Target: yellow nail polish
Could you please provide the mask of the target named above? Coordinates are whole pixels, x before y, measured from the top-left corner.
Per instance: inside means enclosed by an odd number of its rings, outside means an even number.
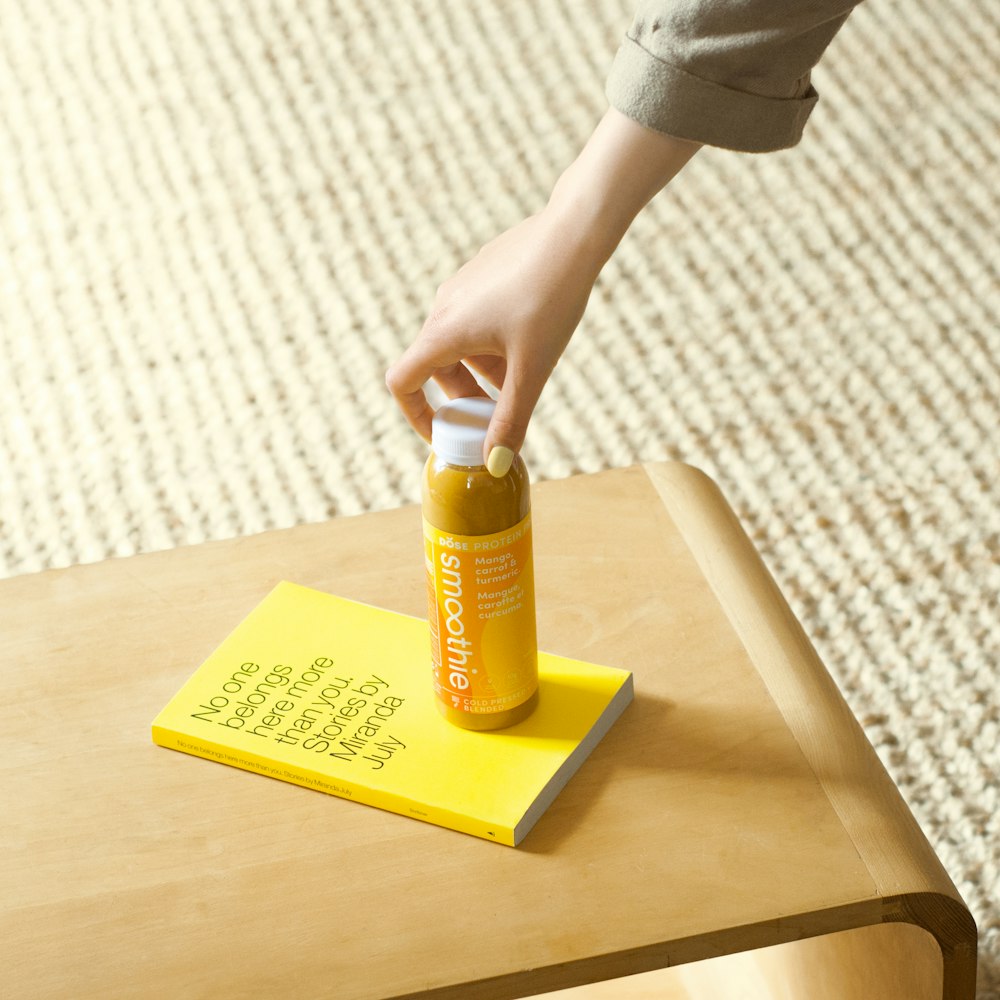
[[[504,446],[494,446],[490,451],[487,462],[487,468],[492,477],[499,478],[507,474],[512,464],[514,457],[514,453],[511,449]]]

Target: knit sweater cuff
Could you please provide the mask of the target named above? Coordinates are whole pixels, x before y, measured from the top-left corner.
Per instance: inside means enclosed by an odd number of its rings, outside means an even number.
[[[614,60],[606,85],[606,95],[614,108],[640,124],[675,137],[724,148],[748,152],[765,152],[794,146],[801,137],[804,126],[819,96],[811,86],[801,98],[776,99],[732,89],[693,75],[655,56],[632,38],[626,37]]]

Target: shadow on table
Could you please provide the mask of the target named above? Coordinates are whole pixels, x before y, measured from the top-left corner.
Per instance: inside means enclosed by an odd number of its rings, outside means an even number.
[[[587,821],[587,816],[616,782],[642,781],[643,789],[636,801],[654,808],[675,794],[680,779],[687,793],[694,794],[699,783],[716,790],[729,782],[742,785],[752,778],[757,787],[794,781],[813,783],[817,780],[780,718],[761,718],[734,708],[723,708],[702,703],[679,704],[671,700],[640,692],[588,757],[518,849],[532,853],[551,853]]]

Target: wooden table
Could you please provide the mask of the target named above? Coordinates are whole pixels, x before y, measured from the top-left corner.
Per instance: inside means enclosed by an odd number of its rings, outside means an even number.
[[[419,516],[413,507],[0,582],[3,664],[0,963],[5,998],[245,998],[520,997],[638,973],[649,975],[574,991],[575,997],[726,997],[725,982],[738,983],[741,997],[972,1000],[977,932],[968,911],[720,493],[705,476],[683,465],[659,464],[541,484],[534,495],[539,642],[553,652],[627,667],[635,673],[636,700],[517,850],[152,746],[150,720],[224,635],[282,578],[412,614],[425,613]]]

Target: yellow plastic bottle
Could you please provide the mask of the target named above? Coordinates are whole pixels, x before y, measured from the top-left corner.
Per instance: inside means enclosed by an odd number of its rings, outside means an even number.
[[[487,471],[482,456],[486,431],[496,404],[487,398],[461,398],[442,405],[433,419],[432,448],[423,476],[423,517],[434,684],[438,706],[445,718],[459,727],[476,730],[501,729],[523,720],[535,709],[538,696],[537,647],[532,556],[529,479],[523,460],[516,456],[506,476],[496,478]]]

